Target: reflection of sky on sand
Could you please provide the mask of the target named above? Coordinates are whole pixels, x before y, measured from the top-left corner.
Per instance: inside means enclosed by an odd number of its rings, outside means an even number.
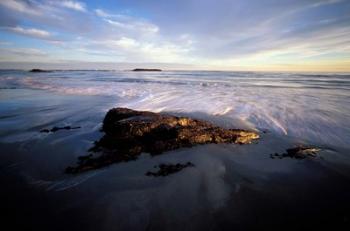
[[[286,159],[276,160],[270,159],[268,154],[277,150],[282,150],[290,145],[287,141],[274,140],[274,142],[267,143],[263,141],[259,144],[243,146],[235,145],[214,145],[200,146],[190,149],[182,149],[158,156],[151,157],[145,154],[139,160],[113,165],[104,169],[86,173],[76,176],[66,176],[62,179],[53,181],[49,184],[37,183],[36,187],[44,189],[49,192],[55,191],[58,196],[73,198],[73,205],[67,204],[62,205],[62,211],[69,210],[71,206],[84,207],[88,206],[89,214],[85,219],[91,219],[91,223],[100,222],[108,231],[108,227],[115,227],[125,229],[144,229],[150,225],[155,229],[165,227],[172,229],[184,228],[189,226],[196,229],[203,228],[207,225],[213,225],[216,213],[237,213],[237,209],[253,206],[247,197],[246,192],[249,191],[252,199],[261,194],[268,195],[269,203],[278,207],[271,198],[277,197],[284,203],[299,203],[298,198],[301,193],[308,193],[308,184],[318,187],[323,186],[322,179],[338,176],[342,179],[345,175],[340,175],[335,171],[323,166],[318,162],[329,160],[298,160]],[[154,178],[145,176],[145,173],[159,163],[184,163],[188,161],[195,163],[195,168],[188,168],[176,174],[165,177]],[[289,195],[290,190],[294,191],[295,195]],[[280,196],[285,193],[286,198]],[[266,210],[273,215],[273,211]],[[262,217],[267,215],[257,214]],[[236,214],[238,220],[240,215]],[[229,216],[230,220],[235,218]]]

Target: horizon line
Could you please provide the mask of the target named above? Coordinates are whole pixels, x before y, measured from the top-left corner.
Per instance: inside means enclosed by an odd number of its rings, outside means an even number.
[[[331,73],[342,74],[350,74],[350,71],[313,71],[307,70],[303,71],[299,70],[248,70],[226,70],[206,69],[161,69],[160,73],[161,72],[232,72],[253,73],[312,73],[316,75],[319,74]],[[0,71],[24,71],[28,72],[33,69],[40,69],[46,71],[54,72],[67,71],[107,71],[114,72],[112,71],[118,72],[116,71],[123,72],[134,72],[133,69],[59,69],[49,68],[45,69],[39,68],[33,67],[35,68],[4,68],[0,67]],[[153,72],[151,71],[143,71],[147,73]]]

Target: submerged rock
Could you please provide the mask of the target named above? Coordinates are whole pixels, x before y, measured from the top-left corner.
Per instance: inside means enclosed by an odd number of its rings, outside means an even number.
[[[316,157],[317,153],[321,150],[319,148],[313,147],[299,146],[297,147],[291,148],[286,150],[286,153],[278,154],[279,153],[272,154],[269,156],[273,159],[275,158],[279,158],[281,159],[286,157],[298,159],[303,159],[309,157]]]
[[[166,151],[177,149],[183,147],[191,147],[198,144],[219,143],[228,143],[247,144],[259,138],[259,134],[255,132],[237,129],[224,129],[214,125],[205,121],[184,117],[180,117],[145,111],[137,111],[125,108],[114,108],[109,111],[105,117],[102,130],[106,133],[99,141],[95,142],[95,146],[90,151],[99,153],[98,157],[92,156],[88,156],[79,159],[78,166],[66,168],[66,172],[71,173],[75,173],[98,168],[108,165],[115,162],[134,160],[143,152],[149,153],[152,155],[160,154]]]
[[[82,128],[80,126],[76,127],[67,126],[63,127],[55,127],[57,126],[53,127],[52,129],[43,129],[39,131],[42,133],[57,132],[57,131],[62,130],[69,130]]]
[[[149,171],[144,175],[148,176],[155,176],[153,177],[166,176],[178,172],[185,168],[190,167],[194,167],[194,164],[190,162],[185,163],[187,164],[179,164],[181,163],[173,164],[161,164],[157,167],[160,169],[156,172],[153,172]]]

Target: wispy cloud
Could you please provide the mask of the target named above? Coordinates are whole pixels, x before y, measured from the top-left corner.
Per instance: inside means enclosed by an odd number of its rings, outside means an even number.
[[[87,11],[86,6],[86,4],[82,2],[76,1],[59,1],[61,2],[57,3],[63,7],[67,7],[66,8],[78,11],[85,12]]]
[[[105,19],[105,21],[109,23],[111,25],[122,29],[133,30],[138,30],[143,32],[154,33],[158,32],[159,28],[156,26],[152,24],[146,22],[138,21],[118,21],[109,19]]]
[[[138,41],[134,39],[126,37],[121,37],[120,39],[112,40],[100,40],[92,41],[84,45],[85,49],[91,52],[97,49],[105,51],[99,55],[106,55],[115,54],[122,58],[122,61],[127,61],[132,60],[136,62],[175,62],[184,61],[184,56],[189,52],[191,48],[185,45],[177,45],[173,43],[167,42],[160,42],[142,41]]]
[[[11,28],[6,28],[9,30],[15,33],[16,33],[20,34],[37,38],[49,38],[51,37],[51,33],[47,31],[39,29],[33,28],[25,28],[18,26]]]
[[[142,18],[137,18],[126,15],[120,14],[112,14],[108,13],[101,9],[96,9],[95,11],[96,15],[100,17],[106,22],[113,26],[117,27],[121,29],[132,30],[136,30],[145,33],[156,33],[159,31],[159,27],[154,24],[153,24]]]
[[[317,7],[325,5],[329,5],[342,2],[345,0],[322,0],[320,1],[315,1],[315,3],[313,3],[309,6],[313,7]]]
[[[110,14],[109,14],[103,10],[101,9],[95,9],[95,12],[98,16],[106,18],[113,17],[116,15]]]
[[[1,5],[11,10],[27,14],[34,15],[40,15],[41,13],[41,11],[35,6],[34,2],[30,1],[14,0],[2,0],[1,2],[0,0],[0,5]]]

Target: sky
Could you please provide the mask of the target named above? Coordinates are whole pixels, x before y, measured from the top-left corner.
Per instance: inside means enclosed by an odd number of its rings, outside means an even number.
[[[275,71],[329,71],[350,72],[350,0],[93,0],[80,1],[62,0],[0,0],[0,68],[28,68],[33,67],[83,69],[111,69],[139,67],[156,67],[176,69]]]

